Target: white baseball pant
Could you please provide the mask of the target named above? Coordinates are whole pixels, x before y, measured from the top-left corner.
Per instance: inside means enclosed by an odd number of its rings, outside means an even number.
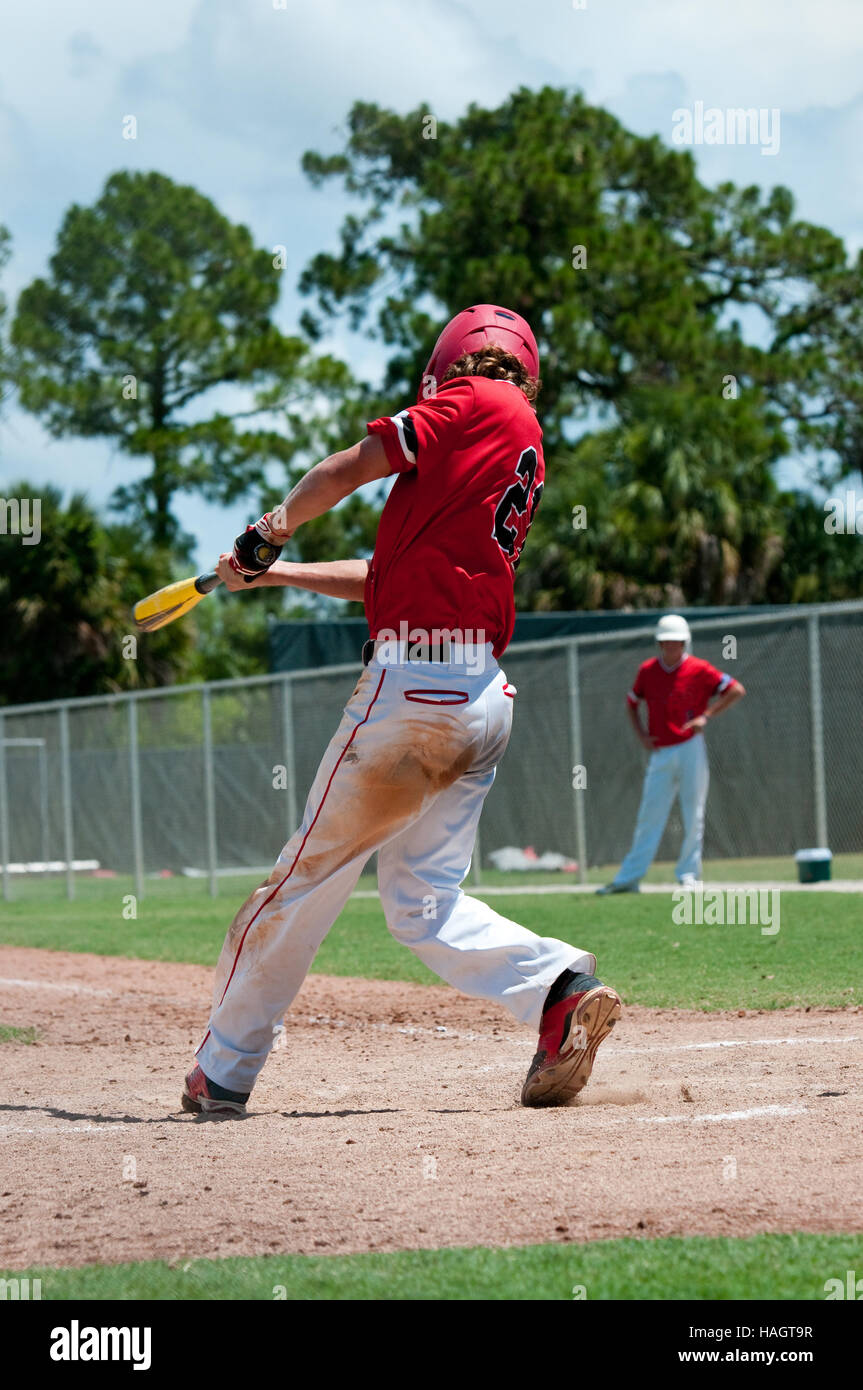
[[[282,851],[270,879],[250,896],[230,927],[217,968],[213,1009],[197,1059],[205,1074],[223,1088],[249,1092],[272,1047],[274,1031],[299,990],[324,937],[348,899],[368,858],[377,849],[379,891],[389,930],[441,978],[466,993],[500,1002],[520,1021],[537,1027],[548,988],[565,969],[594,974],[595,955],[554,939],[541,938],[462,892],[461,884],[468,871],[482,805],[510,736],[514,692],[487,646],[483,666],[432,662],[371,663],[363,671],[311,787],[301,826]]]
[[[654,750],[648,762],[632,845],[615,877],[614,883],[624,885],[637,884],[649,867],[658,849],[675,797],[679,795],[684,836],[676,868],[677,879],[691,874],[700,879],[706,802],[709,783],[709,771],[705,741],[700,732],[685,742]]]

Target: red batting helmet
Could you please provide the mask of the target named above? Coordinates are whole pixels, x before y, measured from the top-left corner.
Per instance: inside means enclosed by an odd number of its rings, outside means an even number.
[[[539,355],[535,338],[527,322],[514,312],[501,306],[484,304],[473,306],[462,311],[449,321],[440,334],[425,369],[417,401],[424,399],[426,385],[430,376],[439,384],[451,364],[465,353],[476,351],[489,344],[494,344],[505,348],[521,361],[532,377],[539,378]]]

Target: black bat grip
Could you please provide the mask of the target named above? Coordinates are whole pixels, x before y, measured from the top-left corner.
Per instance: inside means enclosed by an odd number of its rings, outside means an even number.
[[[212,571],[198,576],[195,581],[195,589],[202,595],[210,593],[213,590],[222,582],[216,572]]]

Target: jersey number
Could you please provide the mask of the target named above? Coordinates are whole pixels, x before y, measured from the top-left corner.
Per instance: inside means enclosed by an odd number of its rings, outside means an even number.
[[[515,569],[518,565],[521,551],[543,492],[543,483],[535,483],[538,460],[536,451],[532,446],[523,451],[518,460],[515,471],[516,481],[509,486],[503,495],[495,511],[493,534],[500,547]]]

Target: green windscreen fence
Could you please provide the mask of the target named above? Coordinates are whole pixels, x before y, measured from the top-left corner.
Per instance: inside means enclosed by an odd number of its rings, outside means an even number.
[[[270,671],[279,672],[317,669],[359,660],[362,647],[369,634],[366,619],[358,617],[323,621],[279,621],[272,623],[269,635]],[[656,609],[627,612],[607,611],[587,612],[525,613],[516,616],[513,644],[555,639],[603,632],[616,633],[648,625],[669,610]],[[728,615],[740,615],[750,610],[727,607],[703,607],[676,609],[692,622]],[[758,608],[758,614],[782,613],[787,607],[765,605]]]

